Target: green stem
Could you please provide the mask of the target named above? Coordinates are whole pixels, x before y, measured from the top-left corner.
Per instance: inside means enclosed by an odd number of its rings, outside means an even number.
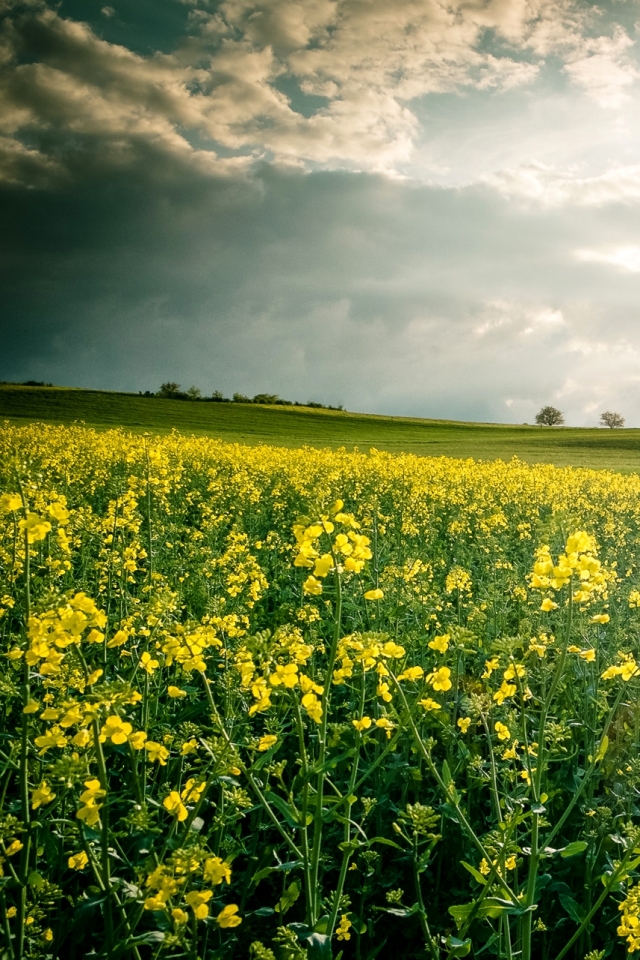
[[[461,826],[487,863],[492,863],[492,858],[471,826],[454,795],[448,790],[420,736],[407,702],[403,691],[394,674],[390,672],[393,681],[400,695],[404,707],[407,720],[412,732],[417,746],[424,758],[431,773],[447,800],[455,809]],[[516,906],[520,906],[518,899],[503,877],[498,874],[497,881],[510,901]]]
[[[318,880],[323,827],[322,811],[324,795],[324,785],[325,775],[324,766],[326,754],[327,727],[333,669],[335,662],[338,643],[341,631],[342,607],[342,593],[341,578],[337,570],[337,561],[334,555],[336,595],[336,603],[334,617],[334,631],[328,659],[325,678],[324,691],[322,697],[322,714],[319,737],[318,774],[316,790],[316,804],[313,841],[311,857],[311,881],[314,898],[314,908],[312,914],[312,926],[317,921],[319,913],[320,895]]]
[[[573,605],[573,592],[570,584],[568,614],[564,642],[551,685],[541,708],[537,737],[538,752],[535,776],[531,779],[534,799],[537,804],[540,802],[541,786],[545,763],[545,741],[547,717],[561,678],[563,674],[572,627]],[[532,810],[531,835],[531,850],[524,903],[525,907],[531,908],[533,904],[540,861],[539,836],[540,824],[540,815]],[[533,918],[533,910],[529,909],[524,915],[522,922],[521,955],[522,960],[531,960],[531,949]],[[522,722],[526,727],[526,716]]]

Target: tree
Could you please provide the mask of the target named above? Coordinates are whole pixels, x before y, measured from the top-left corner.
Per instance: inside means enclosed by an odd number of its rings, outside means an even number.
[[[564,425],[564,418],[562,412],[556,408],[548,405],[542,408],[536,416],[535,421],[537,425],[554,426]]]
[[[606,411],[601,414],[600,421],[600,425],[607,427],[611,429],[624,427],[625,419],[619,414],[614,412]]]
[[[192,400],[197,400],[202,398],[202,394],[200,389],[195,386],[190,386],[187,391],[187,397]]]
[[[173,382],[166,382],[161,385],[159,392],[159,396],[167,398],[175,397],[179,394],[180,390],[180,384]]]

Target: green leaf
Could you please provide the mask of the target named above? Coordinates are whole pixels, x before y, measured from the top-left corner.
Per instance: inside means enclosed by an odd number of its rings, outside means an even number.
[[[571,897],[565,894],[560,894],[559,899],[563,907],[569,916],[577,923],[581,923],[585,916],[585,913],[582,907]]]
[[[387,838],[381,837],[374,837],[367,841],[366,846],[370,846],[375,843],[387,846],[393,847],[396,849],[401,850],[405,849],[402,846]]]
[[[454,905],[448,908],[448,912],[453,916],[459,926],[466,922],[472,916],[478,918],[482,918],[489,917],[494,919],[498,918],[501,914],[516,912],[518,908],[509,903],[498,898],[491,898],[487,897],[480,901],[473,901],[469,903],[461,905]]]
[[[284,801],[278,794],[270,791],[266,793],[266,797],[271,806],[275,807],[282,815],[290,827],[299,827],[301,823],[300,817],[292,806]],[[313,821],[313,816],[309,811],[306,815],[306,821],[305,825],[307,826]]]
[[[293,881],[287,889],[275,907],[275,911],[283,915],[287,912],[300,896],[300,888],[296,881]]]
[[[588,843],[584,841],[574,841],[558,851],[562,858],[569,858],[582,853],[587,849]]]
[[[476,868],[464,861],[460,861],[461,865],[482,885],[486,885],[486,879]]]
[[[470,952],[472,944],[472,940],[468,938],[463,941],[455,937],[451,936],[446,939],[446,945],[449,951],[448,956],[451,957],[466,957]]]

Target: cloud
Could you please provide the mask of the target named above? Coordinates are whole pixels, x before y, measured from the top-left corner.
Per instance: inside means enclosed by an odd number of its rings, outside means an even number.
[[[634,245],[629,245],[605,250],[589,249],[578,249],[574,254],[579,261],[601,263],[616,267],[620,270],[632,273],[640,273],[640,246]]]
[[[582,176],[574,170],[562,171],[539,161],[514,168],[502,170],[483,176],[482,181],[507,197],[533,202],[549,207],[566,205],[595,206],[637,200],[640,196],[640,164],[620,166],[616,165],[598,175]]]
[[[0,130],[63,162],[84,137],[84,151],[99,150],[102,161],[120,165],[143,144],[201,163],[206,150],[211,171],[222,172],[228,155],[306,166],[381,172],[391,176],[406,175],[422,128],[415,107],[425,97],[466,91],[503,92],[530,86],[539,77],[543,57],[558,58],[569,80],[606,107],[620,108],[638,76],[633,60],[633,42],[622,26],[571,0],[537,0],[440,3],[436,0],[368,0],[224,0],[213,13],[207,4],[190,4],[188,32],[175,38],[170,52],[146,55],[100,37],[88,23],[67,19],[42,0],[24,4],[5,0],[6,14],[0,39]],[[113,7],[103,7],[101,24],[113,19]]]
[[[617,26],[612,37],[603,36],[585,39],[568,59],[564,69],[574,82],[581,87],[599,104],[604,107],[620,108],[629,98],[631,87],[640,75],[636,66],[629,57],[630,48],[635,44],[621,27]]]
[[[562,408],[571,424],[595,421],[587,406],[597,401],[622,412],[630,423],[640,423],[636,290],[584,268],[571,251],[597,248],[603,234],[635,230],[604,208],[578,208],[565,218],[555,210],[512,209],[501,197],[476,188],[445,190],[374,176],[286,171],[263,165],[254,179],[221,178],[186,166],[147,179],[148,159],[142,158],[118,172],[97,176],[79,191],[73,180],[53,191],[4,189],[0,195],[0,235],[2,239],[3,349],[0,377],[136,390],[153,389],[169,378],[210,391],[275,392],[286,397],[345,404],[348,409],[479,420],[529,420],[547,401]]]

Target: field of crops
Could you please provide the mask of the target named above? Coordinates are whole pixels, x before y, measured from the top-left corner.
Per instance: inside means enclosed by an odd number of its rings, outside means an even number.
[[[488,957],[525,960],[597,960],[640,950],[640,668],[640,476],[550,466],[234,445],[204,438],[138,436],[40,424],[0,429],[0,954],[3,959],[88,957],[289,960]]]

